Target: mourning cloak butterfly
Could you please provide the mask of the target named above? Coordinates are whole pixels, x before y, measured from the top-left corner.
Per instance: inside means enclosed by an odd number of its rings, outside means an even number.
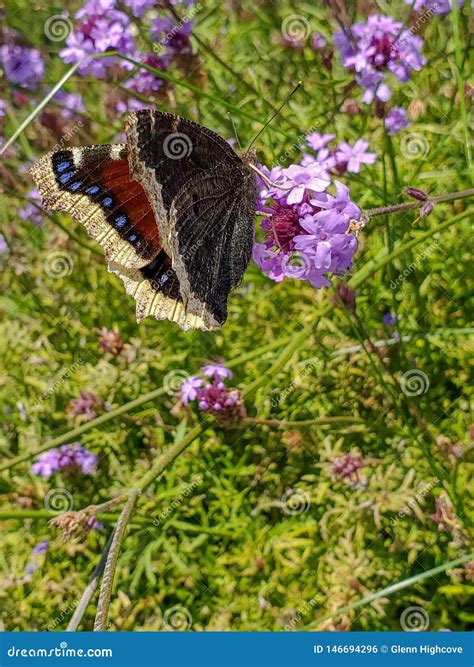
[[[182,329],[198,328],[206,330],[218,329],[227,319],[227,301],[230,291],[240,283],[251,256],[257,188],[254,151],[240,157],[224,139],[210,130],[191,121],[167,113],[145,110],[130,115],[125,126],[126,144],[91,146],[56,151],[45,155],[31,168],[46,210],[66,212],[85,227],[89,235],[101,244],[111,271],[120,277],[128,293],[135,298],[137,322],[148,316],[175,321]]]

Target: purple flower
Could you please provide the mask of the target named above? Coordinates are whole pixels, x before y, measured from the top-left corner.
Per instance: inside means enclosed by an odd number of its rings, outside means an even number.
[[[5,100],[1,100],[0,98],[0,117],[4,116],[5,114],[6,103]]]
[[[384,123],[385,128],[390,136],[397,134],[400,130],[406,127],[410,124],[406,117],[406,110],[402,108],[398,107],[393,107],[390,111],[385,118]]]
[[[209,364],[202,366],[202,370],[205,376],[214,378],[216,382],[220,380],[229,379],[233,377],[232,372],[224,364],[220,363],[214,364]]]
[[[331,467],[333,473],[336,478],[340,478],[348,482],[351,487],[355,488],[365,485],[359,476],[359,470],[367,465],[363,457],[359,454],[346,453],[334,460]]]
[[[55,472],[90,475],[95,473],[98,461],[98,457],[83,447],[78,443],[74,443],[67,445],[63,445],[58,449],[53,449],[43,453],[39,456],[37,461],[32,466],[32,473],[48,479]]]
[[[319,32],[315,32],[312,37],[312,46],[314,50],[323,50],[327,43],[327,41],[323,35]]]
[[[3,254],[9,251],[8,245],[4,236],[2,235],[4,234],[0,234],[0,254]]]
[[[50,541],[46,540],[39,543],[32,548],[32,554],[37,555],[38,555],[42,554],[46,552],[49,546],[49,542]]]
[[[72,118],[75,113],[80,113],[85,112],[84,102],[80,93],[69,93],[61,89],[54,95],[53,99],[59,102],[61,107],[60,114],[63,118],[68,119]]]
[[[182,384],[180,388],[181,392],[181,399],[184,404],[188,404],[190,401],[194,401],[198,396],[198,390],[202,385],[203,382],[202,379],[196,376],[189,376]]]
[[[302,202],[306,195],[312,192],[321,192],[325,190],[330,183],[330,179],[325,168],[315,162],[305,167],[297,165],[292,165],[284,170],[284,174],[291,189],[286,196],[286,200],[287,204],[298,204]]]
[[[448,13],[452,11],[452,0],[415,0],[413,3],[413,0],[405,0],[406,4],[412,5],[414,10],[417,11],[427,10],[432,12],[433,14],[438,15]],[[458,7],[462,7],[464,4],[463,0],[457,0]]]
[[[130,19],[124,12],[114,9],[115,0],[90,0],[83,8],[76,13],[76,18],[81,21],[75,26],[75,30],[68,35],[65,48],[61,50],[59,54],[66,63],[76,63],[81,61],[89,55],[115,50],[126,55],[134,55],[136,50],[131,30]],[[104,78],[109,66],[116,64],[130,70],[134,65],[120,61],[113,57],[108,58],[86,59],[77,70],[81,74],[89,74],[98,78]]]
[[[125,82],[124,87],[132,90],[145,97],[149,97],[162,88],[165,82],[152,72],[144,69],[138,69],[134,76]],[[159,71],[165,71],[172,58],[162,57],[152,54],[147,54],[141,61],[146,65],[154,68]],[[143,102],[130,99],[129,102],[130,110],[138,110],[144,107]],[[134,103],[139,105],[138,108],[132,108]]]
[[[72,399],[69,403],[71,414],[74,416],[84,416],[85,419],[89,421],[96,417],[96,409],[102,405],[102,401],[91,392],[80,392],[80,397],[77,399]]]
[[[41,197],[36,188],[32,188],[27,196],[37,203],[37,205],[28,201],[23,208],[18,211],[18,215],[21,219],[29,222],[36,226],[40,226],[42,223],[44,218],[44,214],[41,207]]]
[[[328,143],[337,136],[333,134],[321,134],[317,132],[314,132],[306,136],[307,144],[316,151],[318,151],[324,147]]]
[[[43,57],[38,49],[32,49],[24,48],[14,44],[3,44],[0,49],[0,60],[2,64],[6,78],[12,83],[24,88],[33,89],[37,88],[38,83],[43,79],[45,68]]]
[[[313,203],[323,210],[315,214],[315,220],[323,224],[324,231],[331,233],[339,233],[347,231],[350,219],[359,220],[361,214],[360,210],[350,199],[349,189],[339,181],[335,181],[336,192],[336,196],[327,195],[325,201],[317,200],[312,200]]]
[[[186,21],[176,24],[171,17],[157,17],[152,25],[151,32],[151,36],[154,41],[165,47],[172,56],[181,55],[185,55],[191,53],[191,47],[190,36],[192,32],[193,25],[193,21]]]
[[[396,315],[389,312],[388,312],[384,314],[383,319],[383,323],[387,325],[388,326],[395,326],[395,323],[396,325],[398,319]]]
[[[352,146],[345,142],[339,144],[336,154],[336,159],[339,166],[343,166],[348,172],[359,173],[361,164],[373,164],[376,160],[376,154],[367,152],[368,142],[362,139],[360,139]]]
[[[140,19],[148,9],[153,8],[156,4],[156,0],[123,0],[124,4],[131,9],[134,16]]]
[[[408,30],[403,30],[403,25],[389,17],[376,14],[369,16],[366,23],[356,23],[347,31],[340,31],[334,35],[334,42],[341,54],[343,65],[355,74],[356,82],[364,89],[363,102],[369,105],[375,97],[383,101],[387,101],[391,94],[389,86],[384,80],[387,72],[392,72],[400,81],[405,82],[410,78],[412,70],[418,71],[427,62],[421,55],[423,40]]]

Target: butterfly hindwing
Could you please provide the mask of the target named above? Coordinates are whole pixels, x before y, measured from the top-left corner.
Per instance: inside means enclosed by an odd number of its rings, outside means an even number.
[[[189,307],[214,326],[221,326],[227,316],[227,302],[230,291],[240,284],[244,272],[250,260],[252,250],[256,187],[253,172],[242,169],[225,170],[221,168],[202,173],[192,179],[182,188],[173,201],[171,209],[171,254],[174,259],[174,267],[179,277],[182,291]]]

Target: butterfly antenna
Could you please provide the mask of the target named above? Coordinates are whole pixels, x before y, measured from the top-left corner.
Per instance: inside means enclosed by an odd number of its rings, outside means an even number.
[[[239,138],[234,120],[229,111],[228,113],[228,117],[230,118],[232,125],[235,137],[240,150],[242,150],[242,146]]]
[[[288,103],[291,98],[297,91],[302,85],[302,81],[298,81],[298,82],[291,92],[290,92],[282,103],[275,111],[259,131],[251,142],[247,150],[247,152],[249,151],[267,127]]]

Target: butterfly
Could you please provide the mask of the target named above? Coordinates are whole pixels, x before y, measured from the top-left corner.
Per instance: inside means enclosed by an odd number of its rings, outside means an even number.
[[[31,169],[46,210],[67,212],[102,246],[110,271],[122,280],[126,290],[136,301],[136,316],[138,322],[149,316],[174,321],[184,330],[193,329],[212,330],[220,328],[227,318],[227,303],[230,291],[239,285],[251,257],[257,196],[256,155],[252,149],[240,157],[222,137],[205,127],[175,115],[144,109],[130,115],[125,124],[126,143],[62,149],[44,155]]]

